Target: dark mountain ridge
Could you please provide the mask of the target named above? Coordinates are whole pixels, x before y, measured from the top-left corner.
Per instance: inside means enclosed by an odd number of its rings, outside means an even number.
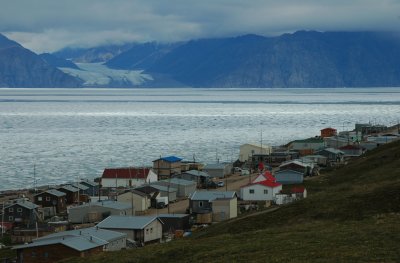
[[[14,41],[12,41],[0,34],[0,87],[25,88],[30,88],[39,87],[44,88],[61,87],[59,88],[79,87],[82,82],[78,79],[73,77],[52,66],[36,54],[29,50],[24,48]]]

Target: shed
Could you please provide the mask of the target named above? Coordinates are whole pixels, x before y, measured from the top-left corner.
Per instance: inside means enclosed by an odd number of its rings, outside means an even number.
[[[189,207],[191,212],[194,213],[204,214],[205,213],[213,212],[213,208],[212,203],[215,199],[226,199],[237,198],[236,193],[237,192],[231,191],[195,191],[189,198]]]
[[[196,182],[197,187],[199,187],[206,184],[210,179],[211,177],[207,172],[195,170],[189,170],[191,171],[187,171],[181,174],[176,176],[176,178],[180,178],[182,179],[191,181]]]
[[[151,196],[140,191],[134,190],[136,189],[130,189],[132,190],[128,190],[123,193],[118,195],[118,200],[119,202],[132,203],[135,209],[135,213],[140,213],[145,211],[150,207],[151,207]]]
[[[219,198],[212,200],[212,212],[213,222],[219,222],[233,218],[237,217],[237,198],[235,195],[234,197],[228,198]]]
[[[97,225],[99,228],[111,230],[127,234],[128,238],[140,244],[144,244],[150,242],[157,242],[161,240],[162,236],[162,227],[163,223],[160,219],[155,216],[109,216]]]
[[[191,225],[190,224],[190,215],[188,214],[162,214],[158,215],[158,217],[163,223],[162,230],[163,228],[163,233],[173,233],[177,230],[185,230],[183,231],[190,229]]]
[[[208,173],[211,177],[219,178],[223,178],[226,176],[231,174],[232,172],[233,167],[232,163],[214,163],[212,164],[206,164],[204,168],[204,171]]]
[[[197,187],[197,183],[195,181],[182,179],[178,178],[172,178],[170,179],[158,181],[153,183],[153,185],[155,184],[164,186],[168,186],[168,185],[173,188],[177,189],[177,196],[180,197],[187,197],[191,194],[195,192]]]
[[[175,202],[177,198],[177,188],[176,188],[165,186],[155,184],[151,185],[151,186],[155,188],[159,191],[160,195],[160,197],[168,197],[168,202]]]
[[[111,201],[101,201],[99,202],[89,203],[69,208],[68,211],[68,221],[72,223],[89,223],[98,222],[102,220],[110,215],[121,215],[125,216],[134,214],[134,210],[131,203],[127,203]]]

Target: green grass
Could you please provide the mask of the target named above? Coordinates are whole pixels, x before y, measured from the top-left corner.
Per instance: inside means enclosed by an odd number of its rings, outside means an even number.
[[[274,212],[262,214],[233,221],[216,224],[187,238],[163,244],[150,245],[140,249],[106,253],[89,258],[69,259],[63,262],[229,262],[400,262],[400,142],[383,146],[353,161],[346,166],[305,182],[309,195],[307,199],[282,207]]]

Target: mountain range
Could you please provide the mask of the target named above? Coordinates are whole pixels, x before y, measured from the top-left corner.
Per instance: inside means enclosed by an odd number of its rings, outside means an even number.
[[[153,42],[103,46],[95,48],[81,49],[67,48],[51,54],[36,55],[15,42],[0,36],[0,86],[11,87],[26,86],[30,82],[32,87],[75,87],[79,86],[108,87],[162,87],[173,86],[219,88],[295,88],[340,87],[387,87],[400,86],[400,39],[396,33],[358,32],[331,32],[299,31],[292,34],[285,34],[275,37],[266,37],[255,35],[248,35],[226,38],[202,39],[167,44]],[[99,69],[99,67],[87,66],[80,68],[78,63],[95,63],[103,65],[97,75],[89,74],[91,69]],[[101,76],[102,82],[93,81],[93,76]],[[91,76],[90,81],[86,76]]]

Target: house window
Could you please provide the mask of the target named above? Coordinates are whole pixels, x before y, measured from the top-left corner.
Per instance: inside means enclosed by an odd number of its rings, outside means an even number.
[[[151,228],[150,231],[150,233],[153,233],[153,228]]]
[[[13,212],[14,211],[13,208],[9,208],[9,212]]]
[[[266,188],[264,191],[264,194],[268,194],[268,190]]]
[[[42,197],[40,195],[38,198],[38,201],[42,201]]]
[[[13,216],[9,216],[9,220],[10,222],[14,220]]]
[[[22,208],[17,208],[17,212],[22,212]]]
[[[254,189],[249,189],[249,193],[252,194],[254,194]]]
[[[199,207],[203,207],[203,201],[200,201],[199,203]]]
[[[48,252],[45,252],[43,256],[45,257],[43,258],[48,258],[49,256]]]
[[[150,233],[149,232],[149,229],[146,229],[146,234]]]
[[[48,195],[46,198],[46,201],[50,201],[51,199]]]

